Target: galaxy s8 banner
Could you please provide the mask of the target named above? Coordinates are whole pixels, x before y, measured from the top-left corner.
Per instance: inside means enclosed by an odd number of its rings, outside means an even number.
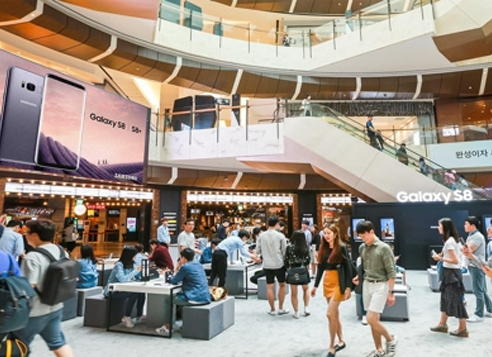
[[[144,169],[146,164],[148,123],[150,112],[148,108],[92,86],[0,50],[0,165],[40,171],[99,179],[140,183],[144,181]]]

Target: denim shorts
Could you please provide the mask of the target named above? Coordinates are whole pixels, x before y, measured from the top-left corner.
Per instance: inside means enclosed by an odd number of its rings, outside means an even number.
[[[28,345],[30,345],[35,336],[39,334],[46,343],[50,351],[56,350],[66,345],[66,341],[61,329],[61,322],[63,309],[58,310],[48,314],[29,318],[28,325],[24,328],[13,333],[18,338]]]

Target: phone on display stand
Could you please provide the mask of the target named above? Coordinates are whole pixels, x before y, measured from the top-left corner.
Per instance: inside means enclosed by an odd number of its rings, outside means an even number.
[[[7,161],[30,164],[34,163],[41,111],[43,100],[44,77],[18,67],[10,67],[7,72],[2,113],[0,133],[0,159]]]

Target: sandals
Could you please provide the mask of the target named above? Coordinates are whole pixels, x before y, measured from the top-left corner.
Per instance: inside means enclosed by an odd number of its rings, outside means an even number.
[[[345,342],[342,342],[342,344],[337,344],[335,347],[335,352],[337,352],[345,348],[346,346]]]
[[[442,324],[444,325],[439,325],[430,328],[431,331],[436,332],[447,333],[448,331],[448,325],[446,324]]]

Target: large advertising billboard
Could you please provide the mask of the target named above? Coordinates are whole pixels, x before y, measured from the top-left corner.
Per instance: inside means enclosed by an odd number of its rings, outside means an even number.
[[[26,60],[0,50],[0,165],[24,169],[112,181],[142,183],[145,178],[144,172],[147,155],[147,138],[150,110],[146,107]]]

